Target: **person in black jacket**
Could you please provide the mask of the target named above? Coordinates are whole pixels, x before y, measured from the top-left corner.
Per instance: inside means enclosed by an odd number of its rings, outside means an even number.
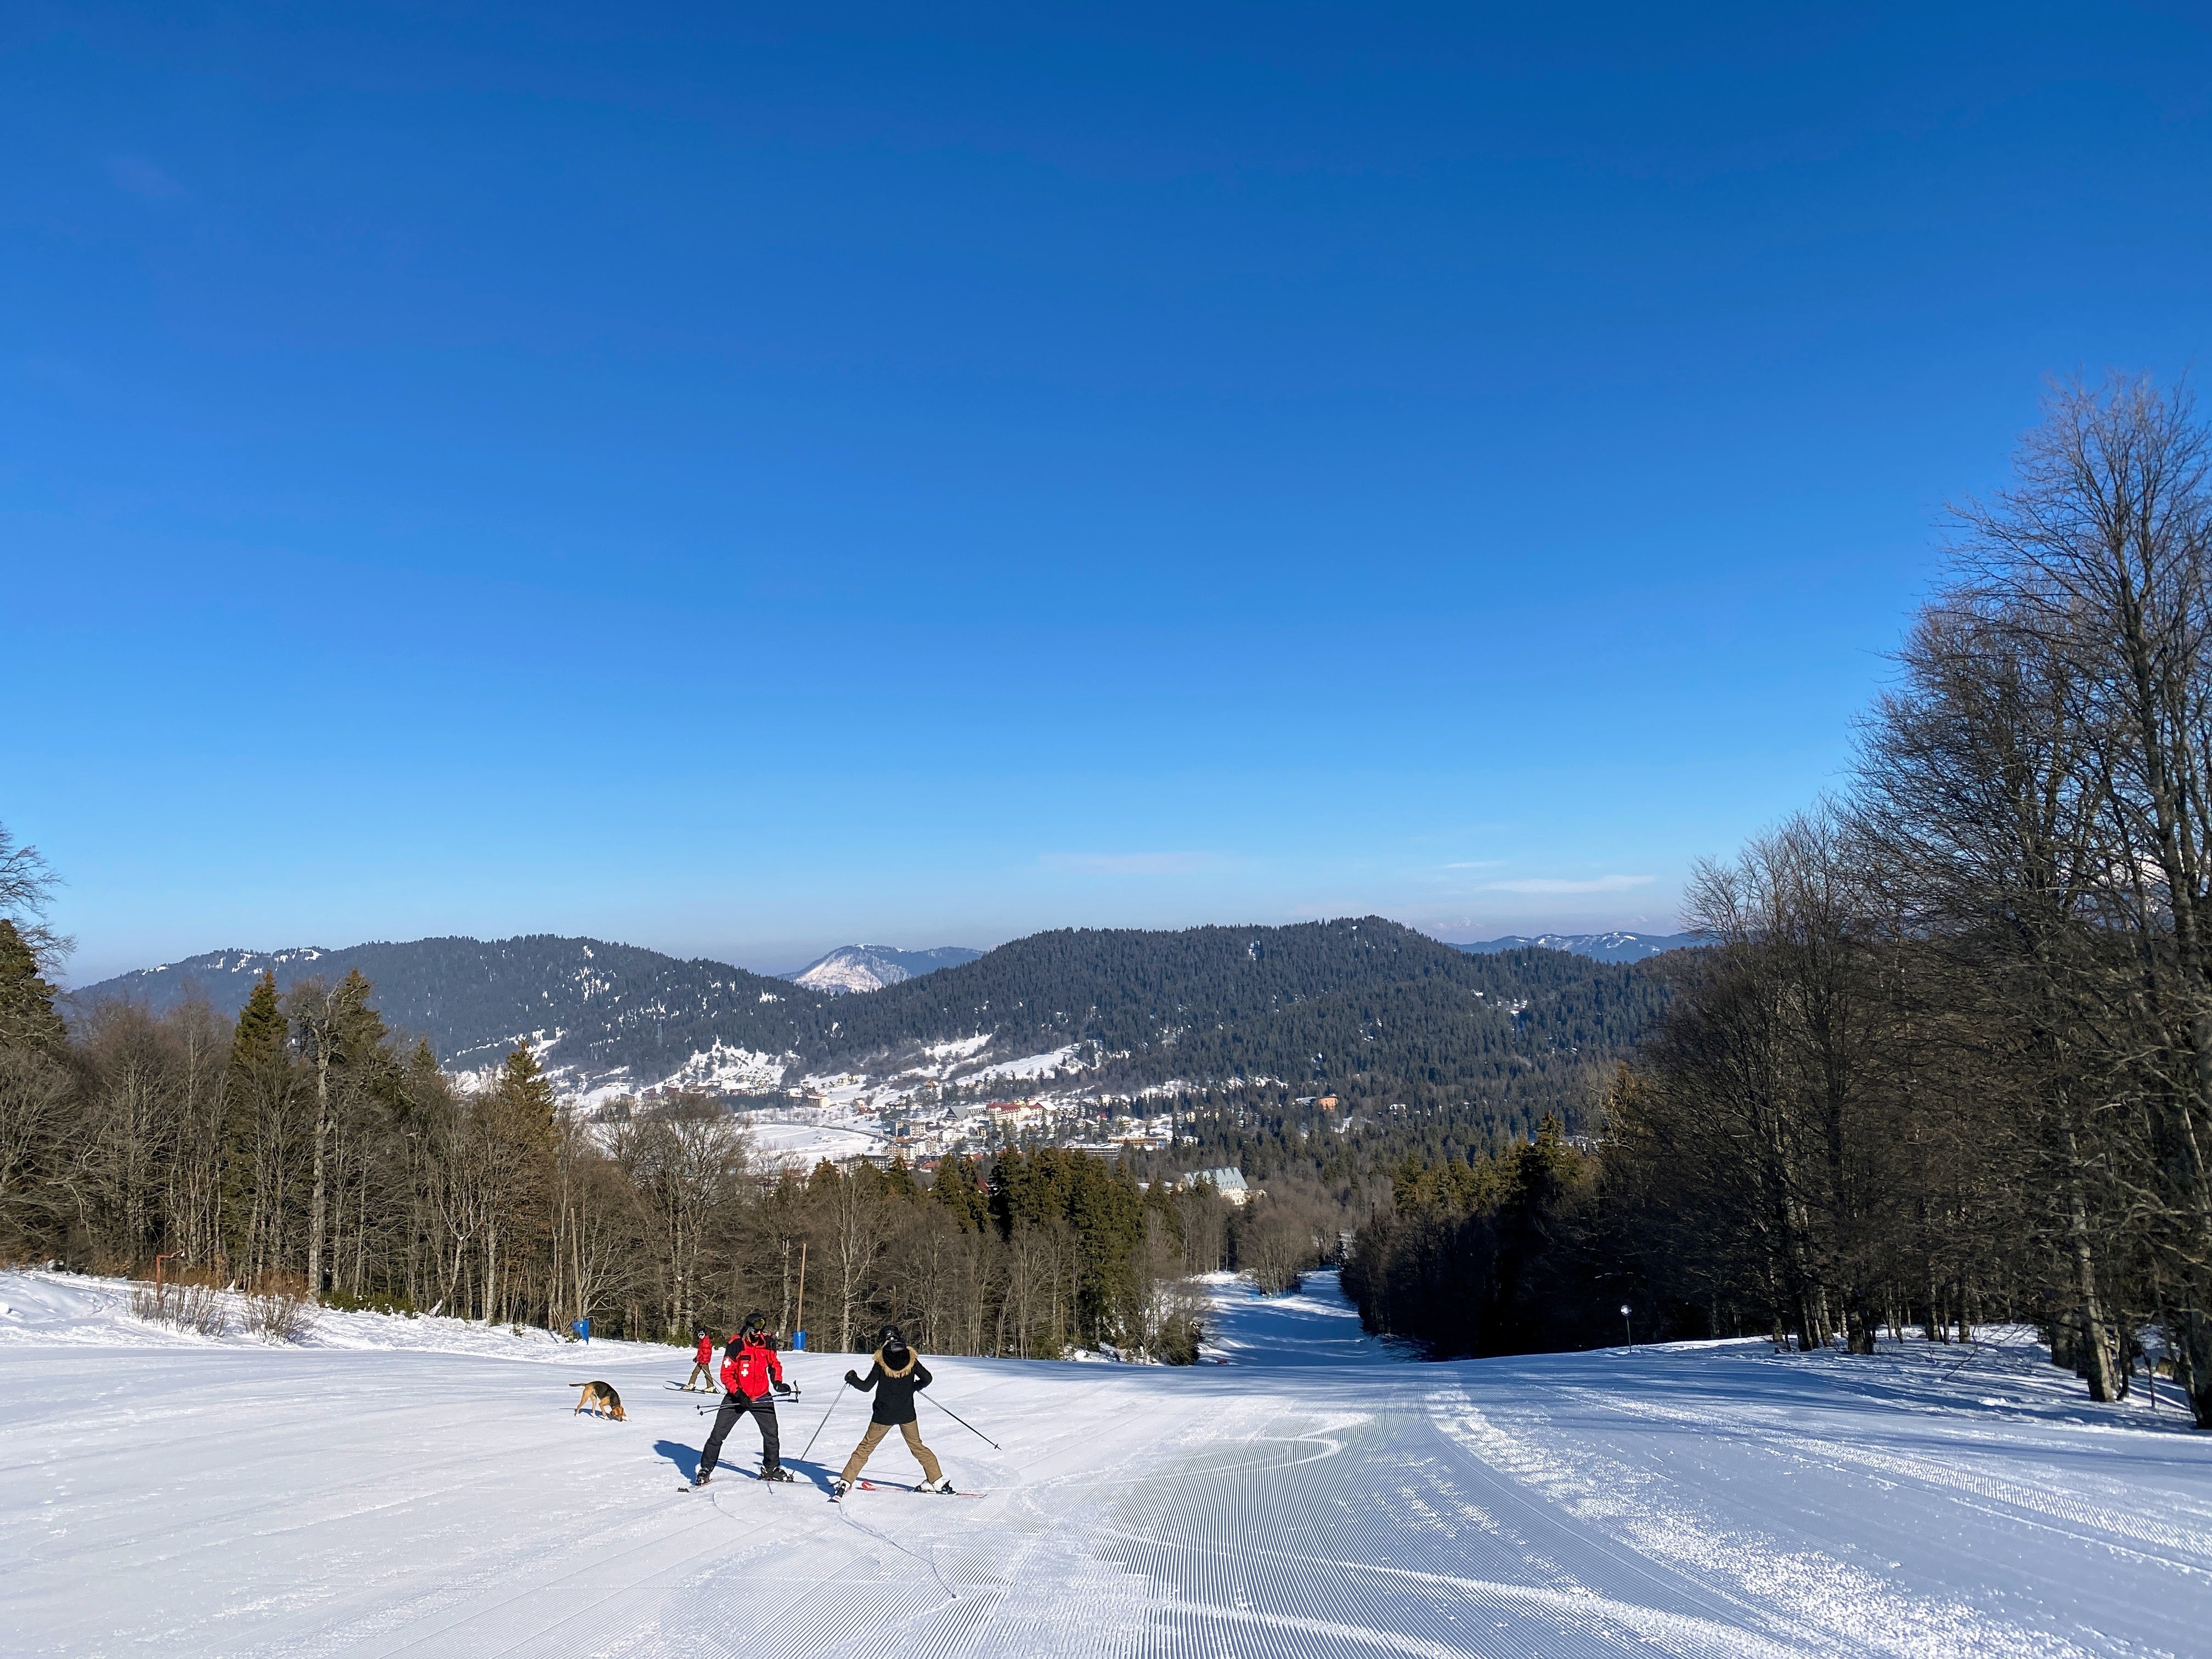
[[[909,1449],[921,1466],[926,1479],[917,1491],[951,1493],[936,1457],[919,1436],[915,1401],[915,1391],[928,1386],[933,1378],[916,1352],[904,1343],[896,1325],[885,1324],[881,1329],[871,1370],[865,1378],[849,1369],[844,1379],[849,1386],[875,1394],[871,1424],[832,1486],[833,1498],[843,1497],[890,1428],[898,1427]]]

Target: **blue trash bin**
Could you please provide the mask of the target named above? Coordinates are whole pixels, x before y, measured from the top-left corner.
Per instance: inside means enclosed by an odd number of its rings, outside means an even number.
[[[793,1333],[792,1346],[794,1351],[804,1351],[806,1346],[806,1333],[803,1329]]]

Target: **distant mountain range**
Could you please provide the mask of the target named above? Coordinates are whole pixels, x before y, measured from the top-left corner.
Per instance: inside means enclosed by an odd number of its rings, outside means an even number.
[[[963,947],[944,947],[916,951],[902,951],[891,947],[863,944],[836,948],[799,971],[783,975],[795,983],[829,994],[871,992],[943,969],[976,959],[983,952]]]
[[[1614,931],[1585,934],[1547,934],[1534,936],[1506,936],[1486,941],[1460,944],[1454,948],[1473,954],[1487,954],[1531,948],[1555,950],[1609,963],[1635,963],[1669,951],[1695,947],[1706,942],[1699,935],[1686,933],[1659,935]]]
[[[1546,948],[1470,951],[1373,917],[1279,927],[1203,927],[1176,932],[1063,930],[1034,935],[857,996],[600,940],[536,935],[490,942],[457,938],[264,952],[226,950],[117,977],[71,994],[73,1016],[119,996],[161,1011],[197,996],[234,1014],[260,972],[275,972],[280,987],[360,969],[389,1025],[427,1038],[449,1071],[483,1072],[525,1036],[536,1042],[562,1091],[573,1097],[684,1086],[738,1098],[801,1086],[963,1095],[1115,1093],[1283,1085],[1379,1103],[1474,1104],[1501,1128],[1528,1129],[1539,1112],[1579,1102],[1666,1002],[1666,982],[1632,965],[1577,959]]]
[[[79,1011],[118,996],[161,1012],[199,995],[224,1014],[236,1014],[261,973],[273,972],[281,990],[313,975],[335,980],[357,969],[375,985],[375,1005],[391,1026],[427,1037],[447,1069],[467,1072],[496,1060],[525,1036],[558,1050],[557,1060],[575,1083],[594,1083],[617,1073],[655,1081],[683,1066],[696,1053],[734,1042],[757,1054],[781,1055],[815,1031],[825,998],[783,981],[704,959],[684,961],[646,949],[593,939],[538,935],[489,942],[459,937],[274,951],[219,951],[73,990],[69,1001]],[[754,1069],[774,1083],[781,1067],[764,1062]]]

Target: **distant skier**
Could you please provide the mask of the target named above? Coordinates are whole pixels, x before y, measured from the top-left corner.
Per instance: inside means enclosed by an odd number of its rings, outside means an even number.
[[[953,1492],[932,1450],[921,1441],[918,1430],[914,1395],[933,1381],[930,1373],[893,1323],[881,1327],[871,1370],[865,1378],[848,1370],[844,1379],[850,1387],[875,1393],[871,1424],[840,1474],[832,1483],[832,1498],[842,1498],[890,1427],[898,1427],[909,1449],[921,1466],[925,1479],[917,1491],[949,1493]]]
[[[693,1480],[694,1487],[707,1485],[717,1466],[724,1442],[740,1415],[752,1414],[763,1440],[762,1480],[790,1481],[795,1478],[781,1465],[779,1432],[773,1396],[793,1396],[796,1391],[784,1382],[781,1364],[763,1316],[755,1313],[748,1316],[738,1335],[732,1337],[726,1348],[720,1376],[726,1393]]]
[[[712,1362],[714,1355],[714,1344],[708,1331],[704,1328],[694,1330],[696,1341],[694,1366],[684,1386],[685,1391],[692,1391],[695,1384],[700,1385],[700,1391],[712,1391],[713,1381]]]

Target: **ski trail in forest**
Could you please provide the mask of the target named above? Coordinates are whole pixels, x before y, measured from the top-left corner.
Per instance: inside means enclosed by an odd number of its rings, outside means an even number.
[[[898,1490],[917,1477],[896,1435],[868,1466],[888,1486],[832,1506],[826,1492],[867,1413],[841,1414],[788,1486],[744,1479],[757,1447],[742,1425],[712,1487],[684,1491],[708,1422],[657,1385],[679,1361],[665,1348],[595,1342],[590,1353],[460,1323],[343,1316],[337,1340],[290,1348],[170,1340],[123,1312],[127,1291],[64,1275],[0,1273],[0,1373],[14,1409],[0,1427],[0,1618],[10,1653],[76,1656],[155,1645],[177,1656],[696,1655],[758,1639],[786,1656],[1497,1656],[2066,1655],[2198,1652],[2212,1557],[2212,1444],[2134,1407],[2089,1407],[2021,1343],[1990,1345],[1963,1380],[1947,1355],[1772,1356],[1762,1344],[1711,1344],[1426,1365],[1364,1336],[1328,1274],[1279,1299],[1219,1282],[1207,1364],[1184,1369],[932,1358],[943,1401],[991,1434],[1000,1450],[925,1408],[924,1432],[966,1499]],[[612,1381],[632,1405],[627,1423],[574,1417],[574,1375]],[[849,1357],[789,1355],[811,1402],[828,1398]]]

